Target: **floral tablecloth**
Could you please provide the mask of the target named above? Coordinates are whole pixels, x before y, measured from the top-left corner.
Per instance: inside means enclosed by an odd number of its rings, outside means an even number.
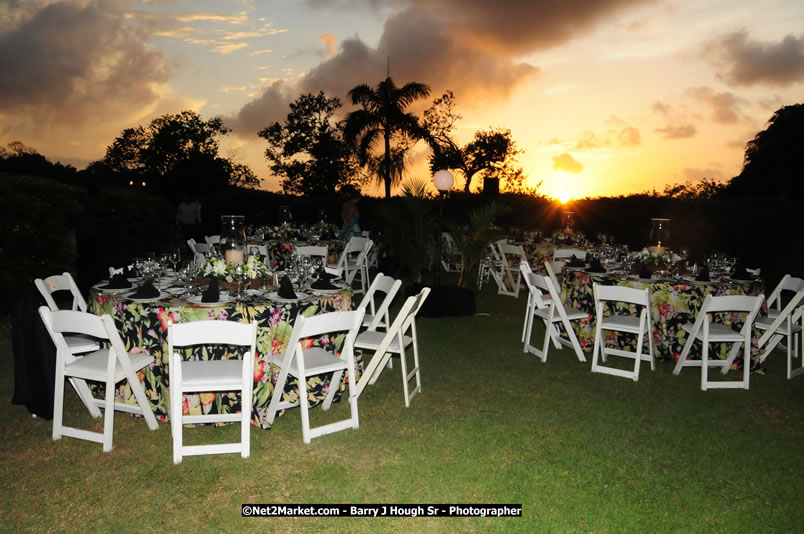
[[[325,246],[328,250],[328,263],[333,264],[337,263],[345,246],[345,242],[341,240],[334,240],[304,241],[300,240],[294,241],[266,240],[249,240],[248,245],[265,245],[268,252],[271,264],[267,266],[276,271],[284,270],[287,259],[291,257],[296,246]]]
[[[572,321],[580,344],[585,351],[591,352],[594,346],[595,318],[593,284],[627,286],[641,289],[648,287],[650,291],[652,307],[653,338],[656,350],[655,354],[658,360],[678,360],[687,338],[687,332],[682,329],[682,324],[693,323],[707,295],[759,295],[763,290],[762,280],[748,281],[722,280],[710,283],[701,283],[689,281],[641,281],[636,278],[571,270],[564,270],[560,275],[562,300],[566,305],[589,313],[589,320]],[[614,332],[611,339],[635,351],[636,337],[624,335],[619,337]],[[709,353],[724,360],[728,355],[728,346],[711,345]],[[724,318],[722,322],[740,321],[739,316]],[[700,351],[692,351],[689,357],[700,358]],[[758,362],[758,352],[753,357],[755,366]]]
[[[294,319],[299,315],[310,316],[328,312],[352,309],[352,292],[350,288],[328,295],[315,295],[307,299],[291,303],[279,303],[260,297],[253,297],[214,307],[199,307],[178,298],[172,298],[150,303],[134,302],[123,297],[95,292],[91,294],[89,306],[92,313],[112,315],[126,349],[135,353],[145,352],[155,357],[155,362],[138,373],[152,408],[158,419],[165,421],[169,419],[169,381],[167,345],[167,326],[170,319],[177,323],[204,320],[228,320],[246,323],[256,319],[258,325],[257,352],[255,360],[252,423],[266,429],[270,427],[265,419],[279,369],[270,363],[270,355],[284,352],[292,331]],[[239,397],[222,393],[184,395],[184,414],[231,413],[239,411]],[[188,359],[224,359],[240,357],[239,353],[220,346],[217,350],[201,347],[187,352]],[[329,383],[313,376],[307,381],[313,398],[320,403],[328,393]],[[343,335],[331,339],[324,337],[308,343],[323,345],[333,344],[338,354],[343,341]],[[117,390],[117,396],[126,402],[136,404],[127,384]],[[362,371],[362,358],[357,350],[355,354],[357,377]],[[289,376],[286,393],[295,396],[295,383]],[[339,390],[344,391],[347,385],[342,382]]]

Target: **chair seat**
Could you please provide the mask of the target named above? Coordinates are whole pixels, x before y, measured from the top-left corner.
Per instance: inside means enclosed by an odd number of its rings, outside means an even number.
[[[305,366],[305,373],[309,376],[315,374],[324,374],[347,369],[347,363],[342,359],[337,356],[318,347],[313,347],[303,350]],[[298,360],[294,359],[287,371],[292,375],[298,378],[301,374],[298,368]],[[285,354],[277,354],[271,357],[276,366],[281,364]]]
[[[75,334],[77,335],[64,335],[63,337],[71,354],[80,354],[82,353],[96,351],[100,349],[100,345],[98,341],[90,336]]]
[[[627,332],[638,334],[640,331],[640,321],[639,317],[631,316],[611,315],[603,320],[602,325],[603,329]]]
[[[744,336],[727,326],[717,323],[710,323],[709,328],[709,342],[739,342],[744,340]],[[690,324],[686,324],[681,327],[687,332],[692,333],[694,326]],[[697,332],[695,337],[699,340],[703,341],[703,328]]]
[[[354,347],[372,350],[377,350],[385,337],[386,333],[374,331],[367,331],[358,335]],[[396,353],[400,353],[404,350],[399,345],[398,337],[395,336],[389,345],[388,350]],[[412,341],[412,337],[402,335],[404,347],[407,347]]]
[[[182,391],[240,391],[242,384],[243,361],[238,359],[218,360],[188,361],[181,363],[182,379]]]
[[[65,365],[65,375],[103,382],[106,382],[106,371],[109,354],[109,349],[101,349]],[[134,370],[138,370],[155,361],[152,356],[145,354],[136,354],[128,352],[128,357]],[[118,359],[116,360],[114,378],[116,383],[126,378],[125,372]]]
[[[755,327],[762,330],[766,330],[770,328],[775,319],[771,317],[760,317],[755,319]],[[788,330],[786,322],[782,322],[776,330],[776,332],[782,335],[788,336],[791,334]],[[797,323],[793,323],[792,328],[793,333],[801,332],[801,325]]]

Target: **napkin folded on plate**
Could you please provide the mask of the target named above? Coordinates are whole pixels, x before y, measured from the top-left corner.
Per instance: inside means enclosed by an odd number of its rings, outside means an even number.
[[[160,292],[154,285],[153,279],[146,279],[138,290],[133,293],[128,295],[129,298],[143,299],[150,298],[157,298],[160,296]]]
[[[210,282],[208,288],[202,292],[202,296],[201,301],[205,303],[214,303],[220,301],[220,295],[219,284],[218,279],[213,277]]]
[[[695,279],[696,281],[703,282],[709,282],[710,280],[709,270],[708,267],[703,267],[703,268],[700,272]]]
[[[125,278],[136,278],[137,276],[137,272],[133,265],[129,265],[123,269],[123,274]]]
[[[647,267],[643,265],[638,275],[640,279],[649,279],[653,276],[651,272]]]
[[[310,285],[312,289],[327,290],[331,290],[338,289],[338,287],[332,284],[326,279],[321,278]]]
[[[587,272],[598,273],[604,273],[608,270],[603,266],[598,258],[592,258],[589,267],[587,268]]]
[[[298,298],[294,291],[292,284],[288,276],[283,276],[279,283],[278,297],[285,299],[294,300]]]
[[[585,262],[574,255],[572,255],[571,258],[566,265],[566,266],[571,267],[585,267]]]
[[[732,279],[739,280],[751,280],[755,277],[747,272],[745,265],[741,264],[736,264],[734,270],[731,276]]]
[[[320,274],[318,276],[318,280],[329,281],[339,277],[337,275],[322,270]]]
[[[131,288],[132,286],[131,282],[128,281],[124,273],[120,273],[112,276],[109,283],[106,285],[101,287],[101,289],[122,289]]]

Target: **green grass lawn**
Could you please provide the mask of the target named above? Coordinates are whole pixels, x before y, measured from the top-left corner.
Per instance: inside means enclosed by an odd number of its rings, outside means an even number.
[[[804,459],[803,379],[785,380],[783,354],[778,350],[767,362],[765,375],[752,375],[750,390],[700,391],[698,369],[688,369],[673,377],[670,362],[660,362],[655,373],[644,365],[639,382],[590,372],[590,365],[579,363],[571,351],[552,349],[546,364],[523,352],[520,340],[525,300],[499,296],[489,286],[478,297],[478,317],[418,319],[423,390],[405,409],[398,363],[360,397],[360,427],[302,443],[299,410],[288,411],[269,432],[251,428],[252,456],[245,460],[236,455],[190,457],[173,466],[169,423],[152,433],[142,420],[116,414],[113,452],[103,453],[99,444],[67,438],[51,441],[51,422],[31,417],[24,407],[10,404],[13,388],[10,319],[0,325],[0,359],[7,371],[0,376],[2,438],[0,442],[0,527],[5,532],[107,531],[453,532],[801,532]],[[524,508],[522,518],[241,518],[241,503],[520,503]],[[185,429],[185,440],[237,440],[238,424],[219,428]],[[68,386],[66,422],[101,429],[101,420],[92,420]],[[313,423],[345,416],[349,406],[341,401],[326,415],[315,407]]]

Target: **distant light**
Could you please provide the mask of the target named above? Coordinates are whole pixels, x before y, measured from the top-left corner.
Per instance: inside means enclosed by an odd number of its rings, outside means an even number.
[[[558,198],[561,204],[565,204],[570,201],[572,197],[571,197],[570,193],[566,191],[562,191],[558,196]]]
[[[146,182],[144,180],[142,183],[142,187],[145,187],[146,186]]]
[[[454,177],[450,171],[446,170],[439,170],[434,174],[433,179],[434,184],[440,192],[445,192],[449,190],[454,183]]]
[[[132,186],[133,186],[134,183],[133,180],[130,180],[129,185]]]

